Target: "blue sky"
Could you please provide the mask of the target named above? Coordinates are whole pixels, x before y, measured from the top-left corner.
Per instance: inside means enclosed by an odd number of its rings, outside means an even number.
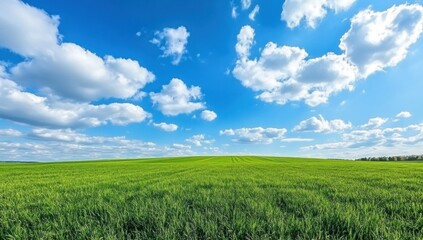
[[[411,154],[420,154],[423,146],[423,125],[421,68],[423,64],[423,1],[306,0],[280,0],[186,1],[182,4],[176,1],[39,1],[0,0],[0,29],[0,160],[44,161],[111,158],[126,158],[185,155],[222,155],[245,154],[342,158]]]

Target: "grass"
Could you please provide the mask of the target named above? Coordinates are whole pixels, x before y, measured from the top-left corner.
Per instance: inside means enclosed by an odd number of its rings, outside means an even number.
[[[0,164],[0,239],[302,239],[423,239],[423,164],[419,162],[360,162],[329,160],[263,157],[188,157],[182,158],[81,162],[63,163]]]

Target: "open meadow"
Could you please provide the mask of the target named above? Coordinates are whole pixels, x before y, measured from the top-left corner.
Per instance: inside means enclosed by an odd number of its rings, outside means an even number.
[[[367,162],[290,158],[262,157],[197,157],[56,163],[0,163],[0,239],[423,239],[423,162]]]

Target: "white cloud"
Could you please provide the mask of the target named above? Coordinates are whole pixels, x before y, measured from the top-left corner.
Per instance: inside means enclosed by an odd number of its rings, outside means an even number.
[[[12,137],[18,137],[23,135],[22,132],[19,131],[14,129],[0,129],[0,138],[1,136]]]
[[[57,45],[59,35],[58,30],[59,20],[59,16],[50,16],[42,10],[33,7],[20,1],[14,0],[2,0],[0,3],[0,9],[2,9],[2,13],[0,16],[0,46],[7,48],[14,52],[24,56],[32,57],[49,52],[51,47]]]
[[[170,81],[169,85],[163,85],[161,92],[157,93],[150,93],[151,100],[158,108],[162,113],[166,115],[175,116],[181,114],[188,114],[194,111],[199,110],[205,108],[205,104],[202,102],[198,102],[202,97],[201,91],[200,87],[196,86],[191,86],[189,89],[182,80],[175,78]]]
[[[244,10],[248,9],[251,5],[251,0],[241,0],[241,5],[243,10]]]
[[[348,133],[344,133],[342,136],[342,139],[350,144],[349,146],[357,145],[358,144],[362,145],[367,144],[374,144],[376,145],[384,142],[384,131],[380,129],[376,128],[372,128],[374,129],[360,130],[355,130]]]
[[[210,156],[210,152],[217,154],[215,153],[221,153],[221,151],[219,147],[203,147],[203,149],[207,151],[207,154],[208,152]]]
[[[26,86],[31,86],[36,87],[63,97],[80,101],[90,101],[113,97],[114,98],[129,98],[138,93],[139,89],[144,87],[148,83],[154,81],[155,76],[145,68],[141,67],[137,61],[129,59],[115,58],[111,56],[107,56],[103,59],[75,44],[71,43],[64,43],[59,46],[55,46],[51,48],[49,54],[38,56],[25,61],[12,68],[12,79]]]
[[[34,87],[46,94],[53,94],[79,101],[91,101],[106,98],[129,98],[135,94],[149,82],[154,81],[154,75],[134,60],[107,56],[103,59],[91,52],[73,43],[61,43],[58,29],[59,21],[57,16],[52,17],[43,11],[18,1],[12,0],[7,0],[0,3],[3,13],[0,17],[0,46],[11,50],[25,57],[25,61],[12,68],[9,78],[26,87]]]
[[[125,125],[130,123],[141,122],[151,115],[144,111],[141,107],[126,103],[114,103],[106,105],[94,105],[86,103],[77,103],[61,101],[55,101],[45,97],[41,97],[31,93],[23,91],[15,82],[5,79],[0,78],[0,101],[2,104],[0,107],[0,118],[8,119],[14,121],[37,126],[41,126],[57,128],[66,128],[93,127],[109,123],[117,125]]]
[[[236,19],[239,16],[238,7],[232,0],[231,3],[231,14],[232,18]],[[250,8],[252,1],[250,0],[241,0],[241,6],[240,6],[243,11],[247,10]],[[256,14],[257,14],[258,10],[258,6],[257,4],[253,11],[249,14],[249,18],[253,20],[253,22]]]
[[[24,144],[20,139],[10,138],[7,143],[0,141],[0,159],[5,160],[49,161],[68,160],[101,159],[120,159],[149,157],[180,156],[197,155],[199,154],[191,150],[192,146],[178,143],[167,145],[158,145],[152,142],[147,142],[134,139],[128,139],[123,136],[114,136],[110,137],[100,136],[91,136],[79,131],[68,129],[55,129],[35,128],[27,134],[21,136],[25,138]],[[208,145],[207,152],[201,152],[205,154],[215,153],[215,149],[209,145],[215,141],[212,139],[205,139],[203,134],[192,136],[193,140],[198,140],[200,145]]]
[[[4,64],[0,59],[0,78],[7,78],[9,77],[7,73],[6,72],[6,67],[2,64]]]
[[[402,112],[401,112],[396,115],[396,118],[410,118],[412,115],[410,112],[404,111]]]
[[[302,121],[296,126],[293,129],[294,132],[310,132],[325,133],[342,131],[346,129],[348,129],[352,127],[352,125],[349,121],[348,123],[340,119],[331,120],[329,121],[324,119],[322,115],[319,115],[319,117],[312,117],[306,120]]]
[[[171,148],[180,149],[191,149],[191,146],[190,145],[178,144],[173,144],[172,143]]]
[[[239,15],[237,11],[237,7],[236,6],[232,6],[231,15],[233,19],[234,17],[234,19],[238,17],[238,15]]]
[[[206,139],[204,134],[197,134],[199,135],[195,135],[185,140],[188,142],[189,142],[194,145],[198,147],[200,147],[204,144],[211,144],[216,140],[212,139]]]
[[[337,55],[330,53],[322,57],[304,61],[301,57],[306,55],[297,49],[297,57],[294,61],[290,62],[290,71],[281,72],[281,75],[276,74],[272,74],[270,78],[266,78],[266,74],[272,73],[265,69],[260,70],[264,73],[260,79],[266,84],[267,88],[262,88],[263,92],[256,97],[259,99],[266,102],[274,102],[278,104],[284,104],[290,101],[305,101],[306,105],[316,106],[327,102],[329,97],[333,94],[346,89],[353,90],[353,84],[355,80],[355,67],[346,61],[342,55]],[[245,74],[247,81],[252,79]]]
[[[138,92],[130,98],[132,99],[130,100],[136,101],[140,101],[149,94],[145,93],[147,92],[140,91]]]
[[[314,141],[314,139],[308,138],[285,138],[280,141],[282,142],[292,143],[295,142],[309,142]]]
[[[172,65],[177,65],[179,64],[184,54],[187,52],[186,47],[190,34],[184,26],[181,26],[177,28],[165,28],[160,32],[156,32],[156,37],[151,42],[159,47],[163,52],[163,57],[167,57],[169,56],[173,57]]]
[[[202,146],[202,140],[204,140],[205,136],[202,134],[198,134],[200,135],[195,135],[190,138],[186,139],[186,141],[191,143],[196,146]]]
[[[304,19],[308,26],[312,28],[315,28],[318,22],[326,16],[328,10],[333,10],[337,12],[349,9],[356,0],[286,0],[283,5],[281,16],[282,20],[286,21],[288,27],[293,28],[297,27],[301,22]]]
[[[346,57],[358,67],[360,75],[364,78],[375,72],[380,71],[387,67],[394,67],[406,57],[410,46],[417,41],[423,30],[423,6],[416,4],[401,4],[403,5],[394,6],[383,12],[376,12],[369,9],[360,12],[351,19],[351,26],[348,32],[343,35],[340,43],[340,47],[345,53]]]
[[[356,80],[356,69],[341,55],[337,55],[330,53],[322,57],[308,60],[305,59],[308,55],[305,50],[297,47],[279,46],[271,42],[267,43],[262,51],[259,59],[248,60],[250,49],[254,41],[254,30],[249,26],[244,26],[239,33],[236,48],[239,58],[233,71],[234,77],[241,81],[242,85],[255,91],[259,92],[258,99],[267,102],[274,102],[278,104],[284,104],[290,101],[304,101],[311,106],[315,106],[327,102],[329,96],[345,89],[352,90],[354,81]]]
[[[310,146],[303,147],[302,149],[307,151],[311,150],[315,150],[332,149],[336,149],[348,147],[351,144],[344,142],[336,142],[332,143],[328,143],[318,144]]]
[[[388,118],[384,118],[377,117],[373,118],[372,118],[367,121],[369,122],[361,126],[363,128],[378,128],[384,124],[388,121]]]
[[[258,14],[260,9],[259,5],[256,5],[252,11],[251,11],[249,15],[248,15],[250,20],[255,21],[255,18],[257,14]]]
[[[47,161],[70,160],[99,159],[120,159],[165,156],[185,156],[195,154],[189,145],[178,144],[174,144],[167,146],[159,146],[151,142],[146,142],[139,140],[127,139],[122,136],[111,137],[93,136],[89,136],[85,134],[67,129],[54,130],[48,129],[35,129],[25,137],[26,142],[0,142],[0,159],[5,160]]]
[[[232,129],[227,129],[223,130],[220,130],[219,133],[220,135],[233,136],[235,135],[235,131]]]
[[[328,156],[339,156],[343,158],[351,157],[355,158],[359,157],[380,156],[404,154],[404,155],[415,154],[421,154],[421,149],[423,141],[423,123],[406,126],[407,127],[383,128],[375,128],[355,130],[341,134],[341,141],[318,144],[304,147],[301,150],[308,151],[313,151],[316,155],[317,151]]]
[[[160,123],[153,123],[153,126],[167,132],[173,132],[177,130],[178,128],[179,127],[175,124],[169,124],[162,122]]]
[[[275,140],[283,140],[284,134],[288,131],[284,128],[280,129],[276,128],[267,128],[258,127],[254,128],[250,128],[230,129],[220,130],[220,135],[233,136],[233,141],[240,143],[250,143],[271,144]]]
[[[201,112],[201,118],[204,120],[208,121],[212,121],[216,119],[217,118],[217,114],[213,111],[207,110],[205,110]]]
[[[41,140],[49,141],[64,142],[81,143],[92,144],[96,143],[98,144],[110,142],[115,143],[119,142],[123,143],[126,141],[124,137],[107,137],[89,136],[85,134],[77,132],[73,130],[69,129],[52,129],[39,128],[31,130],[33,131],[27,135],[31,138]]]
[[[275,44],[271,42],[266,45],[263,50],[259,59],[249,60],[248,58],[250,47],[254,40],[254,30],[250,27],[248,25],[246,29],[244,26],[239,35],[236,48],[237,52],[240,57],[237,61],[233,73],[234,77],[240,80],[243,85],[256,91],[276,89],[282,85],[282,81],[288,78],[298,70],[298,66],[308,54],[305,51],[299,48],[293,47],[279,47]]]
[[[254,34],[255,36],[254,30],[251,26],[247,25],[246,25],[241,28],[240,32],[237,36],[237,43],[235,48],[239,58],[242,60],[247,59],[250,54],[250,49],[254,42]]]
[[[409,46],[417,40],[423,30],[423,7],[417,4],[411,5],[405,4],[399,6],[395,6],[384,12],[374,12],[370,10],[362,11],[353,18],[350,30],[342,37],[340,47],[345,52],[340,54],[328,53],[321,57],[306,59],[308,54],[305,50],[297,47],[279,46],[271,42],[266,44],[258,59],[249,59],[250,51],[254,41],[254,29],[247,25],[241,28],[235,48],[238,55],[238,59],[232,73],[246,87],[258,92],[256,98],[269,103],[285,104],[291,101],[304,101],[307,105],[316,106],[327,102],[330,96],[344,90],[352,91],[357,80],[365,78],[370,74],[389,66],[394,66],[405,58]],[[379,23],[386,28],[390,26],[387,36],[373,36]],[[377,38],[383,42],[368,42],[372,39]],[[335,7],[341,7],[329,1]]]

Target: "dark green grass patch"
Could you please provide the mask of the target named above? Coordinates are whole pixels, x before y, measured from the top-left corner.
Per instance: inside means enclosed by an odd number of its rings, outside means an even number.
[[[0,239],[423,239],[423,163],[395,162],[368,162],[262,157],[188,157],[182,158],[36,164],[0,164]]]

